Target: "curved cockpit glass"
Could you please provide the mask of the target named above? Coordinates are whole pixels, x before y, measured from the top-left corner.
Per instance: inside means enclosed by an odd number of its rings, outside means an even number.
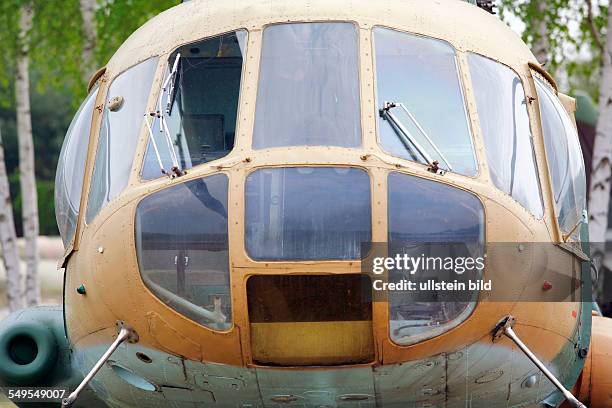
[[[520,78],[508,67],[476,54],[469,54],[468,58],[473,87],[487,158],[490,176],[495,186],[512,197],[538,219],[544,215],[531,132],[526,98]]]
[[[579,226],[583,219],[583,213],[586,208],[586,181],[584,163],[578,135],[570,117],[551,87],[540,78],[536,77],[536,86],[539,102],[545,146],[549,170],[551,174],[556,213],[560,229],[566,237],[578,237],[580,232]]]
[[[458,73],[455,51],[451,45],[443,41],[404,33],[386,28],[376,27],[374,33],[376,66],[377,100],[379,118],[379,141],[385,151],[395,156],[409,160],[427,164],[437,161],[440,168],[465,175],[472,176],[477,173],[477,169],[461,84]]]
[[[144,198],[137,206],[135,236],[138,261],[142,278],[147,287],[166,304],[195,321],[216,330],[225,330],[231,328],[232,312],[230,295],[227,210],[228,192],[228,180],[225,174],[218,175],[193,180],[162,190]]]
[[[98,89],[97,87],[88,96],[79,109],[69,127],[61,151],[56,172],[55,189],[55,207],[57,224],[65,247],[67,247],[74,236],[79,212],[89,141],[93,111]]]
[[[423,282],[427,279],[452,281],[457,278],[457,270],[445,269],[437,259],[484,259],[485,232],[484,227],[484,209],[478,198],[469,192],[440,183],[396,172],[389,175],[388,182],[388,234],[389,256],[404,255],[427,258],[434,261],[431,270],[418,272]],[[444,333],[467,319],[474,309],[478,291],[465,290],[460,292],[442,291],[435,293],[433,298],[422,299],[415,291],[389,291],[390,338],[396,343],[403,345],[412,344]],[[394,283],[415,279],[407,270],[389,270],[389,281]],[[461,272],[464,281],[481,279],[483,270],[474,268]]]
[[[167,74],[164,79],[157,109],[158,113],[163,116],[162,120],[147,118],[151,131],[142,172],[142,178],[148,180],[163,176],[161,170],[169,171],[175,165],[174,157],[182,170],[226,156],[233,149],[236,133],[237,118],[243,63],[246,53],[247,33],[244,29],[180,47],[169,57]]]
[[[357,27],[351,23],[296,23],[267,26],[264,30],[253,140],[253,149],[287,146],[317,145],[355,147],[361,145],[361,124],[359,88],[358,33]]]
[[[130,68],[115,78],[109,88],[105,102],[103,116],[95,159],[94,169],[91,181],[86,214],[86,220],[89,224],[104,206],[120,194],[128,184],[142,125],[143,119],[150,93],[153,79],[158,63],[158,58],[154,57]]]

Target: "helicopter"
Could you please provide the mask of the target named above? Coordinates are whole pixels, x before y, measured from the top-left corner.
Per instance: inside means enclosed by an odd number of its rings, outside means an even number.
[[[586,203],[585,168],[574,119],[575,99],[563,94],[523,41],[490,11],[492,2],[395,0],[237,0],[222,2],[191,0],[163,12],[135,31],[88,83],[88,94],[69,127],[59,160],[56,179],[56,216],[66,252],[58,264],[64,275],[63,306],[19,310],[0,323],[0,384],[3,388],[52,390],[44,404],[80,407],[560,407],[612,407],[612,322],[593,311]],[[433,282],[425,297],[406,291],[416,274],[400,267],[408,259],[436,266],[421,276]],[[476,285],[457,292],[461,282],[436,287],[443,273],[454,279],[460,275]],[[452,271],[440,272],[446,259],[452,260]],[[34,406],[21,393],[17,405]]]

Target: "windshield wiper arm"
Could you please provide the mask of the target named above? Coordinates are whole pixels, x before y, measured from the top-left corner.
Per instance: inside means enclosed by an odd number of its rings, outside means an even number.
[[[162,88],[159,95],[157,116],[158,116],[160,123],[160,132],[164,134],[173,165],[172,170],[173,175],[179,177],[185,174],[179,165],[177,155],[173,145],[172,139],[165,116],[165,113],[169,114],[171,103],[171,97],[169,92],[168,95],[166,110],[163,109],[162,102],[164,92],[168,92],[168,87],[169,83],[173,92],[175,85],[174,80],[175,82],[177,76],[178,66],[180,60],[181,54],[177,53],[171,70],[167,77],[162,85]]]
[[[169,116],[171,114],[174,97],[176,89],[176,84],[178,76],[178,65],[180,61],[181,54],[177,53],[176,57],[169,75],[166,80],[163,87],[165,89],[169,84],[169,88],[167,91],[166,112]]]
[[[427,133],[407,107],[403,103],[389,102],[385,102],[382,109],[380,109],[380,115],[391,123],[393,128],[399,130],[398,135],[405,146],[410,143],[425,160],[432,170],[437,171],[438,167],[438,162],[434,160],[424,147],[420,144],[404,125],[390,110],[399,106],[405,112],[416,127],[439,156],[445,163],[449,171],[454,171],[450,163]]]

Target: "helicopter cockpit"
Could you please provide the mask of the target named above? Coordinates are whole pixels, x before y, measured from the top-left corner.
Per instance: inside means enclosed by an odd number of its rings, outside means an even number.
[[[232,275],[234,267],[230,242],[240,238],[248,263],[350,262],[361,259],[363,244],[386,237],[386,241],[463,242],[466,253],[482,252],[486,243],[485,210],[479,197],[465,190],[398,170],[383,170],[386,187],[375,187],[371,174],[377,167],[332,160],[315,149],[301,164],[291,152],[294,147],[329,147],[377,155],[383,162],[407,164],[452,175],[454,181],[478,179],[487,168],[489,182],[539,221],[545,216],[540,176],[529,111],[531,88],[537,92],[559,227],[568,239],[577,239],[585,205],[584,167],[576,133],[569,116],[546,79],[535,74],[535,86],[510,67],[473,52],[458,52],[450,42],[380,26],[372,28],[372,70],[361,68],[359,25],[352,22],[308,22],[267,25],[262,32],[252,133],[239,123],[245,119],[244,79],[256,66],[246,67],[251,45],[246,28],[182,45],[165,55],[149,58],[116,75],[107,91],[97,145],[85,211],[85,222],[91,225],[107,205],[125,192],[134,165],[139,169],[136,185],[156,185],[151,192],[139,200],[135,210],[134,243],[141,278],[151,292],[171,308],[208,329],[225,332],[233,328]],[[97,86],[84,102],[68,132],[58,167],[56,197],[57,217],[66,246],[74,239],[89,138],[89,126],[98,90]],[[409,345],[440,334],[463,322],[473,312],[476,303],[448,300],[417,306],[408,295],[389,298],[389,337],[398,345]],[[243,150],[256,157],[284,150],[289,157],[287,165],[259,163],[247,172],[232,173],[220,164],[215,172],[180,182],[181,176],[208,169],[236,152],[239,139]],[[373,204],[385,193],[386,229],[374,233]],[[363,112],[363,81],[373,84],[375,100],[373,112]],[[230,207],[240,191],[245,204],[239,231]],[[286,282],[278,282],[276,294],[291,294]],[[474,139],[481,136],[485,154],[479,158]],[[365,133],[365,122],[371,120],[378,136]],[[143,154],[136,153],[142,133],[146,138]],[[174,177],[173,185],[160,187],[169,174]],[[371,323],[371,312],[359,315]],[[478,116],[478,129],[469,118]]]

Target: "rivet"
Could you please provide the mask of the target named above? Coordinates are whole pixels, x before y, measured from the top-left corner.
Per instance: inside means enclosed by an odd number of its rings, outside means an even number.
[[[521,387],[524,388],[531,388],[536,385],[537,381],[537,375],[535,374],[533,374],[529,376],[522,382]]]
[[[104,249],[101,245],[99,248],[98,246],[98,251],[99,253],[103,253],[104,251]]]

